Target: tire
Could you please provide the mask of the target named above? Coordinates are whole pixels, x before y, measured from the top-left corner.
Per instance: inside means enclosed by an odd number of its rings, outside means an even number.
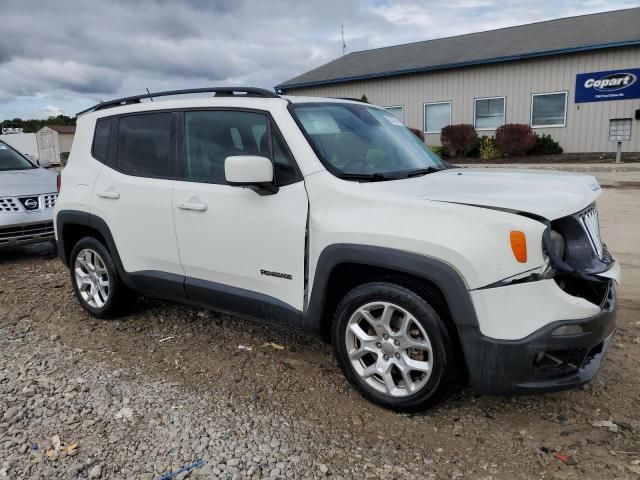
[[[127,312],[135,301],[135,295],[124,284],[119,276],[112,257],[106,247],[96,238],[87,236],[82,238],[75,244],[70,256],[69,266],[74,293],[83,308],[93,316],[99,318],[115,318]]]
[[[347,380],[367,399],[386,408],[402,412],[413,412],[423,410],[436,404],[447,395],[455,384],[456,374],[455,354],[449,333],[441,318],[426,300],[411,290],[393,283],[385,282],[374,282],[358,286],[345,295],[337,307],[332,328],[332,339],[337,360]]]

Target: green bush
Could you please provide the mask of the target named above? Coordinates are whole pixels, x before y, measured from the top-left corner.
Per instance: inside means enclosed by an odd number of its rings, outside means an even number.
[[[553,139],[550,135],[546,134],[541,135],[543,136],[536,136],[536,142],[530,153],[530,154],[535,155],[546,155],[561,154],[563,150],[559,143]]]
[[[444,158],[448,156],[446,151],[444,147],[437,145],[429,145],[429,148],[437,155],[441,158]]]
[[[479,145],[479,155],[482,160],[492,160],[498,158],[502,155],[500,149],[497,147],[496,142],[494,137],[483,136],[480,140]]]

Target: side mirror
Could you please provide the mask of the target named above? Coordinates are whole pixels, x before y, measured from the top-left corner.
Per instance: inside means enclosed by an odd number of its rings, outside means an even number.
[[[236,186],[249,187],[261,195],[265,195],[277,193],[278,187],[273,184],[274,172],[272,161],[265,157],[244,155],[242,156],[230,156],[225,159],[225,178],[228,184],[232,186]]]

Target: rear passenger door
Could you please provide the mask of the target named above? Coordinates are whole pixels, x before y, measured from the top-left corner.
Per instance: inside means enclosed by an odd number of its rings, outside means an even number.
[[[176,284],[178,293],[182,290],[184,274],[179,258],[173,219],[172,192],[175,183],[176,161],[176,114],[171,112],[153,112],[128,115],[99,120],[96,129],[93,152],[94,157],[106,164],[102,169],[93,190],[91,212],[104,220],[109,227],[125,270],[143,277],[162,277]]]
[[[185,285],[188,297],[227,310],[282,323],[297,324],[303,307],[306,223],[308,203],[304,182],[281,135],[266,112],[238,110],[207,110],[203,111],[185,111],[179,122],[180,154],[178,177],[174,191],[175,222],[180,255],[187,279]],[[224,169],[225,158],[234,155],[257,155],[270,158],[274,163],[274,173],[279,192],[262,196],[251,189],[226,185]]]

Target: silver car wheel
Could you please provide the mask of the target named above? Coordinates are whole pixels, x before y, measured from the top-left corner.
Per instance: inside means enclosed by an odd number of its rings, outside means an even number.
[[[432,373],[433,365],[433,354],[431,342],[425,330],[409,311],[404,308],[389,302],[373,302],[362,306],[355,311],[347,324],[346,341],[347,354],[354,371],[371,387],[381,393],[396,397],[404,397],[414,394],[424,387]]]
[[[90,306],[94,308],[101,308],[108,302],[111,291],[110,278],[103,259],[97,252],[91,249],[82,249],[76,257],[74,268],[76,285],[83,300]]]

